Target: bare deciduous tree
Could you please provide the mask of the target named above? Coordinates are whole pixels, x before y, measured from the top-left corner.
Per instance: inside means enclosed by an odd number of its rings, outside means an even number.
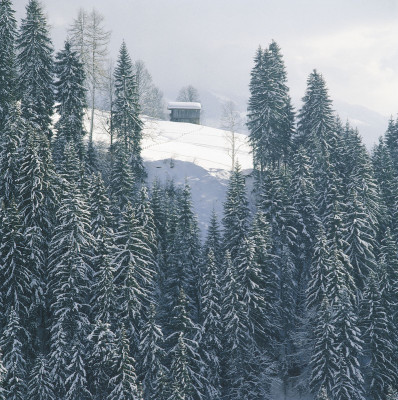
[[[236,104],[232,101],[228,101],[223,104],[223,108],[221,120],[221,127],[229,132],[227,134],[227,139],[229,143],[230,147],[227,153],[230,155],[232,162],[231,170],[235,169],[236,156],[240,146],[237,142],[237,138],[236,134],[239,129],[242,125],[242,119],[240,114],[236,108]]]
[[[153,84],[152,77],[142,60],[137,60],[133,66],[134,72],[136,79],[137,89],[141,111],[144,114],[156,118],[164,119],[164,106],[163,93]]]
[[[110,31],[106,31],[103,25],[104,17],[94,9],[89,13],[82,9],[78,13],[77,17],[73,22],[69,32],[71,42],[74,48],[78,53],[84,65],[86,74],[86,84],[89,95],[89,104],[91,108],[91,113],[89,139],[91,144],[94,126],[94,111],[97,91],[103,89],[105,80],[107,76],[106,63],[108,52],[108,45],[110,38]]]
[[[190,85],[183,87],[179,92],[177,99],[177,101],[186,102],[200,102],[200,100],[199,93],[197,89],[191,85]]]

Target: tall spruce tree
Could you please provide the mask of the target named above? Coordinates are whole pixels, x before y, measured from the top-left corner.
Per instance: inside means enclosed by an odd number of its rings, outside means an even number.
[[[130,347],[136,355],[139,343],[139,331],[142,325],[145,312],[145,308],[149,306],[150,300],[150,293],[149,288],[152,288],[153,276],[153,270],[151,262],[153,258],[153,254],[151,249],[145,241],[145,237],[139,222],[131,205],[128,204],[122,216],[115,240],[116,244],[114,251],[112,263],[115,267],[115,282],[117,286],[117,303],[119,306],[119,313],[121,321],[125,324],[127,337],[130,341]]]
[[[221,371],[222,339],[221,298],[219,278],[219,270],[216,265],[213,249],[210,249],[204,266],[203,275],[201,282],[201,300],[202,318],[200,322],[202,330],[202,335],[200,347],[203,361],[205,365],[205,373],[206,381],[205,388],[206,398],[211,399],[218,399],[221,395]]]
[[[181,289],[178,298],[178,302],[173,311],[172,318],[172,323],[175,329],[166,339],[170,349],[168,356],[171,360],[170,365],[170,374],[171,386],[169,399],[178,399],[183,398],[191,400],[199,400],[204,398],[204,378],[202,374],[203,366],[203,362],[199,353],[199,348],[200,332],[199,328],[192,320],[189,313],[187,299],[183,289]]]
[[[23,350],[23,345],[26,340],[24,329],[21,325],[21,321],[16,310],[11,307],[8,317],[7,324],[2,335],[0,343],[3,353],[4,366],[7,371],[3,385],[7,393],[7,399],[12,400],[21,400],[26,399],[27,393],[27,362],[25,353]]]
[[[231,173],[224,205],[224,215],[222,220],[224,231],[223,243],[224,251],[228,250],[232,259],[235,259],[239,251],[241,245],[247,233],[249,225],[249,211],[245,185],[245,179],[238,163],[235,168]]]
[[[16,99],[17,79],[15,44],[17,24],[14,16],[15,12],[12,8],[12,4],[10,0],[1,0],[0,5],[0,126],[3,128],[10,108]],[[0,138],[4,133],[0,132]]]
[[[319,148],[322,141],[328,142],[335,128],[335,123],[331,101],[327,89],[325,80],[321,74],[314,70],[309,76],[307,82],[307,89],[303,101],[303,106],[300,111],[298,117],[298,123],[297,134],[295,138],[295,144],[297,148],[301,145],[308,150],[311,158],[313,158],[314,154]]]
[[[138,100],[137,88],[131,60],[124,40],[120,49],[115,72],[115,99],[113,107],[113,116],[112,123],[117,135],[118,140],[124,147],[129,155],[132,170],[137,181],[141,181],[145,177],[145,173],[141,156],[141,145],[143,124],[139,115],[140,110]]]
[[[51,118],[53,111],[54,98],[53,85],[53,61],[52,56],[53,52],[51,40],[49,34],[49,29],[40,3],[36,0],[30,0],[27,5],[26,10],[26,17],[22,20],[19,35],[17,41],[18,55],[17,60],[19,72],[19,91],[21,98],[22,113],[25,119],[49,139],[52,135],[50,130]]]
[[[140,369],[141,380],[143,385],[144,398],[147,400],[161,400],[166,399],[166,390],[167,390],[165,378],[166,370],[164,366],[165,357],[163,333],[161,327],[156,320],[156,306],[152,302],[149,309],[149,315],[147,320],[140,332],[140,344],[139,348],[141,364]]]
[[[291,148],[291,139],[294,128],[294,115],[286,82],[286,73],[282,56],[278,45],[273,40],[268,49],[263,50],[259,48],[255,57],[255,65],[252,71],[250,86],[251,95],[248,108],[248,126],[250,133],[250,142],[252,147],[254,163],[254,169],[261,175],[265,170],[267,166],[275,166],[288,161]],[[261,176],[259,181],[261,187]]]
[[[213,251],[214,256],[216,265],[216,269],[220,272],[223,259],[222,244],[222,239],[220,226],[218,218],[215,210],[213,210],[210,219],[205,242],[203,246],[203,253],[206,258],[210,251]]]
[[[113,369],[116,355],[116,336],[112,331],[110,325],[97,319],[93,325],[92,331],[88,337],[89,341],[88,349],[87,376],[87,381],[89,385],[89,389],[92,395],[93,399],[98,400],[106,399],[110,395],[111,389],[109,383],[110,379],[113,377],[114,371]]]
[[[87,395],[85,364],[85,354],[86,338],[89,332],[88,290],[91,285],[92,274],[90,266],[91,249],[94,244],[90,231],[88,207],[77,187],[76,183],[68,181],[65,175],[62,182],[63,186],[62,203],[57,212],[56,218],[57,222],[51,242],[51,247],[49,269],[49,284],[48,293],[51,297],[52,324],[51,329],[52,347],[50,357],[54,374],[54,379],[67,384],[57,389],[66,391],[65,398],[76,399]],[[76,387],[72,384],[76,378]],[[64,357],[60,364],[59,357]],[[58,397],[63,393],[57,393]]]
[[[70,42],[66,41],[63,49],[56,54],[55,70],[57,79],[55,85],[56,91],[57,111],[60,117],[55,126],[57,131],[57,135],[54,143],[56,160],[62,158],[66,141],[73,144],[78,154],[80,160],[82,160],[84,155],[84,145],[83,140],[85,133],[83,122],[86,92],[83,85],[85,78],[83,66],[80,62],[77,53],[72,50]]]
[[[326,296],[324,296],[319,307],[317,317],[317,322],[314,331],[314,335],[313,348],[310,363],[311,374],[310,375],[310,389],[312,393],[316,394],[322,389],[330,396],[332,397],[335,380],[335,376],[338,370],[338,361],[339,359],[338,346],[335,327],[333,323],[333,310],[328,301]]]
[[[164,288],[164,298],[162,306],[164,315],[170,315],[176,307],[181,289],[183,289],[188,303],[188,309],[195,323],[198,319],[198,315],[200,300],[198,287],[201,273],[200,268],[200,258],[201,252],[200,248],[198,223],[192,209],[191,192],[187,183],[185,186],[174,194],[175,198],[170,198],[170,209],[168,234],[166,238],[167,244],[165,258],[165,271],[163,272],[165,277]],[[174,329],[172,321],[166,316],[165,325],[165,334],[169,335]]]
[[[55,394],[53,389],[53,385],[51,371],[49,365],[48,359],[43,355],[39,354],[36,359],[30,374],[29,384],[28,389],[28,395],[30,399],[35,400],[56,400]]]
[[[26,126],[21,116],[21,112],[19,106],[15,103],[12,105],[8,104],[8,115],[3,120],[5,119],[5,125],[1,124],[3,133],[0,137],[0,143],[1,147],[0,154],[0,202],[4,208],[9,207],[11,202],[17,202],[18,198],[18,179],[20,166],[19,163],[19,149],[22,137],[25,132]]]
[[[110,203],[102,177],[98,174],[92,176],[89,193],[90,215],[90,227],[91,233],[95,242],[92,252],[93,286],[91,294],[91,300],[92,314],[95,320],[100,320],[104,323],[110,324],[114,321],[116,314],[116,288],[114,284],[114,279],[115,269],[112,263],[113,239],[114,233],[112,227],[112,219]]]
[[[358,321],[358,317],[351,300],[349,292],[344,286],[339,293],[339,297],[335,305],[335,314],[333,320],[333,324],[336,328],[336,341],[338,344],[338,370],[335,379],[335,385],[333,390],[337,398],[343,398],[357,400],[363,399],[364,387],[364,382],[359,362],[363,349],[363,342],[361,337],[361,333]]]
[[[110,191],[113,208],[113,212],[117,220],[121,218],[121,213],[125,208],[134,198],[134,176],[129,165],[127,149],[121,143],[116,143],[114,147],[114,159],[111,174]]]
[[[129,342],[123,324],[120,329],[119,328],[115,359],[114,360],[113,375],[109,382],[112,390],[106,400],[140,400],[137,387],[135,367],[135,362],[134,358],[130,356]]]
[[[362,335],[364,342],[364,352],[367,356],[366,368],[364,371],[367,391],[367,395],[379,400],[385,399],[390,386],[394,386],[397,378],[397,371],[394,359],[394,347],[390,332],[392,328],[386,307],[385,296],[385,292],[381,286],[382,282],[373,270],[368,276],[361,306],[361,321]]]
[[[30,287],[31,276],[27,259],[27,243],[23,233],[22,218],[16,207],[15,203],[12,203],[4,212],[2,220],[2,230],[1,228],[2,237],[0,240],[0,258],[2,261],[0,265],[2,302],[2,311],[3,317],[10,318],[10,314],[12,310],[18,314],[18,318],[27,321],[31,298],[31,285]]]

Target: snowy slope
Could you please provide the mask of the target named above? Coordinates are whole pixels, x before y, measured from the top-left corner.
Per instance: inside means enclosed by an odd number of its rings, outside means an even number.
[[[144,117],[144,137],[142,145],[143,149],[142,155],[147,168],[149,184],[156,178],[163,182],[173,179],[177,184],[183,184],[186,180],[191,187],[194,206],[203,233],[207,225],[213,207],[221,217],[224,199],[231,165],[229,132],[219,129],[198,125],[149,119]],[[246,134],[236,134],[238,152],[236,156],[246,176],[251,172],[252,160]],[[108,117],[107,113],[97,111],[95,122],[94,140],[109,145],[109,136],[106,131],[106,121]],[[89,129],[89,121],[87,116],[86,128]]]

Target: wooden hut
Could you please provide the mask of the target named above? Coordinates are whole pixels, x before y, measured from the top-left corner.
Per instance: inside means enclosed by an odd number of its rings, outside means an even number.
[[[200,124],[200,120],[201,104],[196,102],[170,102],[168,105],[168,110],[171,110],[170,120],[176,122],[184,122],[189,123]]]

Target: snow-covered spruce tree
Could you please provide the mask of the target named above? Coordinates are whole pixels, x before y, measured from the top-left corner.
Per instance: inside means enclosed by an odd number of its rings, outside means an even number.
[[[276,76],[275,77],[277,88],[277,93],[281,100],[280,100],[282,107],[279,111],[281,117],[277,125],[278,133],[273,138],[273,142],[274,164],[277,159],[278,164],[283,163],[284,165],[289,164],[292,150],[292,138],[295,132],[295,113],[289,93],[289,89],[287,85],[287,75],[280,47],[273,39],[269,46],[272,63],[273,72],[270,73]]]
[[[17,202],[18,188],[17,182],[20,166],[18,162],[19,160],[18,152],[22,137],[25,130],[25,125],[21,115],[20,107],[15,103],[13,105],[8,104],[8,114],[5,120],[5,125],[1,124],[3,133],[0,137],[0,202],[5,208],[9,207],[12,201]]]
[[[260,177],[256,176],[261,187],[261,176],[267,166],[274,166],[287,162],[291,149],[291,138],[294,127],[294,114],[292,110],[291,102],[286,83],[286,73],[280,49],[276,42],[272,42],[268,49],[263,50],[259,47],[254,60],[256,65],[252,68],[250,87],[251,96],[249,100],[248,113],[248,126],[250,133],[250,142],[253,150],[254,168]]]
[[[321,223],[323,224],[325,230],[326,236],[329,241],[334,239],[337,233],[337,226],[340,226],[343,220],[343,215],[344,207],[343,198],[341,194],[341,180],[337,173],[335,166],[333,164],[327,143],[324,140],[321,145],[322,150],[319,152],[315,161],[315,167],[316,171],[315,175],[316,203],[317,214]],[[342,233],[339,230],[339,235]]]
[[[398,120],[394,121],[391,117],[388,124],[388,127],[384,137],[385,137],[385,144],[393,162],[394,167],[396,175],[398,172],[398,160],[397,162],[398,154]]]
[[[102,238],[105,229],[106,236],[109,241],[113,234],[112,227],[113,223],[112,218],[110,201],[108,197],[104,181],[101,174],[97,173],[92,175],[90,183],[89,197],[90,209],[90,219],[91,233],[95,239]]]
[[[335,312],[331,322],[335,326],[336,342],[338,345],[338,368],[334,383],[333,393],[336,398],[344,398],[348,400],[362,400],[364,392],[364,382],[359,361],[363,351],[363,343],[359,326],[357,313],[354,308],[348,288],[343,286],[340,290],[339,295],[334,306]]]
[[[129,158],[126,148],[119,142],[114,145],[113,154],[113,162],[111,174],[110,191],[110,195],[113,208],[113,213],[116,219],[120,219],[121,213],[125,208],[134,198],[134,177],[129,165],[128,156]]]
[[[115,72],[115,99],[113,107],[113,117],[112,121],[118,140],[125,148],[130,158],[132,171],[137,182],[142,181],[145,177],[145,172],[141,155],[141,145],[143,124],[139,115],[140,110],[138,100],[137,88],[133,72],[131,59],[128,53],[124,40],[120,49]]]
[[[205,388],[205,395],[207,399],[219,399],[221,396],[221,370],[220,372],[221,364],[220,360],[222,353],[222,329],[221,306],[221,297],[219,279],[219,270],[216,265],[215,259],[215,255],[212,248],[210,248],[203,270],[203,275],[201,279],[201,310],[202,310],[200,323],[202,331],[202,336],[200,346],[200,352],[205,365],[204,374],[206,379]]]
[[[156,178],[152,184],[150,200],[154,221],[159,249],[160,252],[163,252],[165,245],[165,238],[167,226],[167,217],[165,195],[165,188],[161,184],[157,178]]]
[[[309,278],[311,261],[314,250],[317,227],[317,220],[315,204],[315,193],[313,169],[306,150],[301,145],[294,154],[291,166],[291,179],[288,193],[293,207],[297,215],[294,226],[297,232],[296,258],[297,272],[298,274],[297,281],[299,297],[299,312],[303,312],[305,300],[305,291],[307,287]]]
[[[314,159],[315,153],[319,151],[319,147],[322,141],[328,142],[330,137],[333,133],[335,126],[335,122],[332,107],[332,102],[329,96],[325,81],[321,74],[314,70],[309,76],[307,82],[307,87],[305,95],[302,100],[304,104],[299,112],[298,119],[298,125],[297,134],[295,137],[295,147],[303,146],[309,153],[310,158]]]
[[[391,234],[391,232],[388,227],[384,234],[385,235],[381,243],[380,248],[379,262],[381,271],[380,272],[380,277],[383,281],[383,288],[387,310],[387,313],[394,322],[394,328],[398,326],[396,316],[395,310],[398,304],[398,300],[396,295],[398,288],[398,259],[396,251],[397,245]]]
[[[380,400],[385,400],[389,386],[395,386],[397,377],[397,369],[394,360],[394,347],[391,334],[392,327],[386,309],[385,292],[381,286],[379,277],[375,272],[371,272],[367,279],[362,301],[361,306],[361,317],[360,321],[362,330],[362,335],[364,342],[364,352],[367,361],[364,370],[366,386],[366,394],[373,399]]]
[[[33,339],[32,346],[39,351],[45,351],[40,347],[47,341],[45,337],[47,326],[47,309],[44,292],[47,282],[48,248],[51,237],[55,215],[55,210],[58,204],[57,181],[52,162],[51,153],[48,140],[46,136],[27,126],[21,145],[20,156],[20,173],[18,179],[19,196],[18,201],[18,207],[21,212],[24,223],[24,233],[27,243],[27,259],[29,259],[30,285],[32,292],[29,323]]]
[[[10,108],[16,100],[17,74],[16,65],[15,44],[17,24],[14,16],[15,12],[12,8],[12,4],[10,0],[1,0],[0,3],[0,124],[1,128],[0,131],[2,131]],[[0,139],[4,133],[0,132]]]
[[[397,309],[398,301],[396,293],[397,293],[398,283],[398,260],[396,250],[397,247],[396,242],[392,237],[391,232],[388,227],[384,234],[385,236],[381,242],[380,249],[379,262],[378,260],[379,268],[380,288],[382,291],[382,299],[384,307],[385,308],[389,324],[389,337],[393,344],[393,348],[397,349],[398,343],[398,335],[397,331],[398,321],[397,315],[395,311]],[[394,359],[394,365],[396,370],[398,371],[398,364],[395,357]]]
[[[109,384],[112,390],[106,400],[140,400],[138,394],[136,373],[135,370],[135,362],[134,358],[130,356],[129,341],[127,337],[125,328],[122,323],[118,333],[116,352],[114,361],[112,378],[110,379]]]
[[[257,294],[261,294],[263,313],[256,313],[258,318],[254,323],[254,335],[256,342],[260,348],[264,350],[268,357],[273,360],[275,350],[274,346],[278,331],[278,324],[276,323],[279,310],[279,272],[277,264],[273,261],[275,257],[271,255],[271,242],[269,225],[263,212],[259,210],[254,217],[249,235],[249,239],[254,246],[253,249],[252,261],[254,266],[253,272],[256,280],[261,283],[261,287],[256,287]]]
[[[56,54],[55,70],[57,79],[55,85],[57,106],[56,108],[60,117],[55,126],[57,133],[54,143],[54,154],[56,163],[62,160],[64,146],[66,142],[73,143],[80,160],[83,160],[84,154],[84,145],[83,140],[85,133],[83,121],[86,91],[83,86],[85,78],[83,67],[78,58],[77,53],[72,50],[70,42],[66,41],[63,49]]]
[[[94,265],[95,269],[93,276],[93,284],[91,292],[91,314],[95,320],[114,325],[116,316],[117,304],[117,297],[116,288],[114,280],[115,274],[115,269],[112,263],[112,251],[105,239],[106,233],[103,233],[103,237],[96,240],[95,249],[95,254],[92,258],[92,264]]]
[[[3,356],[1,352],[0,353],[0,400],[6,400],[7,396],[6,398],[7,393],[4,387],[4,380],[7,373],[7,371],[4,366],[3,360]]]
[[[373,230],[377,231],[379,223],[381,208],[380,196],[370,155],[362,141],[361,137],[357,129],[353,129],[347,124],[344,131],[344,141],[343,148],[338,150],[341,151],[345,169],[343,172],[343,186],[348,189],[355,188],[368,216],[369,230]]]
[[[156,318],[156,308],[155,304],[151,303],[148,317],[140,332],[140,341],[139,350],[141,363],[140,364],[140,373],[143,386],[144,399],[149,400],[161,400],[166,399],[166,393],[167,387],[165,378],[166,372],[164,365],[165,356],[164,345],[164,339],[161,327],[157,323]]]
[[[187,182],[182,189],[181,194],[178,200],[178,208],[179,216],[177,222],[176,233],[174,245],[174,256],[178,256],[178,261],[182,267],[184,281],[182,286],[189,301],[189,306],[193,310],[192,318],[196,321],[200,302],[198,288],[201,272],[199,268],[200,262],[201,250],[199,236],[199,230],[197,218],[193,211],[191,190]]]
[[[3,363],[6,370],[5,380],[4,378],[3,386],[7,394],[7,400],[22,400],[26,399],[27,393],[27,364],[23,348],[23,344],[26,340],[26,335],[20,321],[17,311],[11,306],[8,316],[6,325],[0,341],[0,345],[3,353]]]
[[[307,310],[310,314],[310,319],[317,319],[317,315],[323,301],[328,295],[328,280],[331,267],[331,263],[330,254],[324,230],[320,224],[317,234],[318,239],[314,247],[314,253],[311,265],[309,283],[306,292],[306,302]]]
[[[389,227],[396,241],[398,237],[397,227],[398,215],[398,204],[396,200],[398,195],[398,182],[394,168],[393,162],[384,140],[380,137],[380,141],[373,151],[372,161],[374,172],[379,188],[380,193],[381,213],[379,225],[378,238],[381,242],[384,232]]]
[[[87,379],[92,398],[96,400],[107,399],[110,393],[109,381],[113,376],[113,370],[116,354],[116,336],[112,331],[108,323],[104,323],[97,319],[93,325],[92,331],[88,337],[89,342],[88,346]]]
[[[187,299],[183,289],[181,289],[179,295],[177,304],[174,309],[171,317],[174,330],[166,339],[167,344],[170,349],[168,356],[170,364],[170,379],[171,385],[169,399],[174,399],[199,400],[205,397],[204,380],[202,373],[204,365],[199,353],[200,331],[199,327],[190,318]]]
[[[221,268],[223,260],[222,243],[222,239],[221,230],[217,215],[213,209],[210,219],[208,228],[205,242],[203,246],[203,253],[205,258],[209,253],[211,249],[214,255],[214,259],[216,264],[216,270],[221,273]]]
[[[19,96],[21,97],[22,113],[25,119],[49,139],[52,135],[50,130],[51,118],[53,111],[54,98],[53,85],[53,61],[52,57],[53,51],[47,23],[40,4],[37,0],[29,0],[26,9],[26,17],[22,20],[19,35],[17,41],[18,54],[17,61],[19,72]]]
[[[297,289],[297,280],[296,267],[294,261],[294,257],[287,245],[283,245],[281,251],[280,259],[279,297],[279,314],[278,323],[279,327],[278,338],[279,358],[278,363],[279,373],[285,393],[287,390],[292,376],[296,376],[300,371],[301,358],[296,356],[297,352],[297,345],[295,341],[295,334],[299,325],[299,319],[297,313],[297,300],[298,296]]]
[[[94,246],[91,250],[92,254],[93,284],[91,295],[91,312],[94,319],[110,324],[113,326],[116,314],[116,288],[114,284],[114,280],[115,268],[111,261],[112,257],[113,245],[112,215],[110,209],[110,202],[107,196],[105,187],[101,175],[97,174],[92,176],[89,193],[90,213],[90,227],[91,233],[95,242]]]
[[[0,258],[2,261],[0,265],[2,302],[2,321],[4,325],[3,317],[8,319],[12,310],[18,314],[18,318],[27,321],[31,298],[31,275],[27,261],[27,243],[23,233],[22,218],[16,207],[15,203],[11,203],[9,207],[4,210],[1,230],[2,236],[0,240]]]
[[[156,260],[157,256],[157,249],[158,247],[156,233],[156,228],[154,220],[154,216],[149,199],[147,188],[145,186],[140,189],[137,202],[135,206],[135,215],[142,230],[142,236],[146,246],[151,250],[150,258],[148,261],[148,266],[152,271],[154,275],[157,270]]]
[[[266,298],[265,293],[265,283],[262,269],[263,265],[259,264],[255,248],[256,244],[253,237],[249,237],[244,239],[235,262],[237,289],[239,298],[242,303],[247,320],[247,329],[252,341],[256,342],[255,337],[260,343],[263,335],[264,320],[266,312],[269,311],[269,305],[265,303]]]
[[[280,257],[282,247],[287,245],[290,251],[295,251],[297,246],[297,232],[296,227],[299,216],[292,205],[292,199],[289,198],[288,188],[290,184],[290,177],[280,168],[278,169],[268,169],[263,175],[263,182],[261,195],[259,201],[259,207],[266,217],[269,224],[270,232],[270,236],[272,239],[272,247],[271,251],[274,256]]]
[[[370,217],[355,188],[352,188],[350,191],[345,214],[345,233],[344,237],[346,244],[345,254],[349,257],[352,268],[352,272],[356,287],[362,291],[364,287],[366,279],[370,272],[376,268],[376,261],[374,251],[376,242],[375,231],[369,223]]]
[[[173,352],[173,358],[170,371],[172,382],[171,380],[170,386],[168,400],[179,400],[192,399],[192,383],[188,367],[187,354],[186,345],[183,339],[183,333],[179,332],[178,342]]]
[[[171,197],[175,198],[175,193],[171,196],[166,192],[166,186],[161,185],[156,179],[153,183],[151,197],[151,207],[152,208],[156,234],[157,248],[155,253],[156,259],[157,272],[155,278],[155,293],[156,301],[159,307],[158,311],[159,319],[163,324],[164,320],[163,317],[167,318],[167,312],[164,307],[166,303],[164,299],[167,293],[167,288],[165,285],[167,275],[168,277],[167,256],[172,246],[176,222],[176,216],[175,207],[170,205],[175,201],[171,201]]]
[[[271,269],[278,272],[278,303],[278,315],[277,324],[279,328],[278,337],[278,365],[284,371],[279,373],[284,380],[284,385],[286,389],[291,373],[297,374],[298,368],[297,361],[293,355],[295,351],[293,336],[298,328],[297,319],[297,306],[302,299],[302,294],[298,290],[298,282],[301,274],[297,267],[298,240],[296,227],[299,216],[292,204],[292,200],[289,196],[290,177],[286,170],[276,168],[267,170],[263,175],[263,184],[259,203],[259,207],[266,217],[270,228],[270,262],[275,264]]]
[[[231,173],[227,191],[226,199],[224,205],[224,215],[222,220],[223,226],[223,245],[224,251],[228,250],[233,261],[236,257],[243,240],[247,234],[249,225],[249,211],[245,185],[245,179],[238,163],[235,168]]]
[[[137,354],[139,341],[139,330],[142,325],[144,312],[145,308],[149,306],[154,272],[152,263],[153,257],[152,249],[147,244],[145,234],[137,218],[131,205],[127,204],[126,208],[122,215],[119,228],[116,234],[115,241],[116,245],[114,251],[112,263],[115,267],[115,281],[117,288],[117,303],[119,307],[120,322],[124,322],[127,336],[130,341],[130,346],[133,354]]]
[[[62,177],[63,194],[61,204],[56,215],[57,224],[50,245],[49,284],[48,293],[50,297],[52,315],[51,336],[52,343],[50,358],[54,379],[59,382],[66,381],[67,385],[56,389],[65,389],[70,399],[86,392],[85,373],[82,369],[85,363],[85,339],[89,332],[88,290],[91,285],[91,272],[90,263],[91,249],[94,244],[90,231],[89,209],[87,205],[75,184]],[[74,387],[72,381],[75,377],[82,386]],[[56,396],[62,396],[62,393],[56,392]],[[65,358],[60,362],[59,357]]]
[[[242,284],[237,272],[236,267],[232,261],[228,251],[225,256],[224,274],[222,282],[221,291],[226,294],[222,302],[223,330],[223,342],[222,365],[221,369],[222,375],[222,397],[233,399],[247,398],[260,399],[267,395],[268,383],[265,378],[259,374],[259,371],[266,372],[266,367],[264,361],[263,354],[259,353],[250,330],[250,322],[248,316],[247,307],[242,297]]]
[[[328,301],[327,297],[324,294],[318,309],[316,322],[314,327],[313,338],[313,347],[310,362],[310,389],[313,394],[317,394],[322,388],[329,397],[333,395],[334,379],[338,369],[338,363],[339,357],[338,350],[338,346],[335,329],[333,322],[333,310]]]
[[[28,388],[28,397],[33,400],[55,400],[56,398],[54,392],[51,372],[49,364],[47,357],[40,353],[36,358],[35,362],[31,370]]]
[[[165,318],[165,333],[167,336],[173,332],[174,328],[172,322],[168,316],[172,313],[176,306],[181,289],[183,289],[187,299],[188,309],[193,320],[197,323],[200,300],[198,287],[200,276],[200,258],[201,252],[200,247],[198,222],[192,210],[191,193],[187,183],[182,189],[178,191],[174,199],[171,196],[169,205],[170,209],[168,230],[166,238],[167,243],[164,268],[163,273],[165,277],[162,305],[162,314]]]
[[[69,344],[67,340],[65,332],[62,327],[58,327],[60,328],[51,336],[49,359],[49,363],[51,370],[52,377],[51,378],[52,383],[54,392],[57,398],[64,398],[65,394],[65,382],[67,375],[67,363],[69,356]]]
[[[71,358],[67,367],[68,374],[65,381],[66,394],[65,395],[65,400],[91,400],[92,396],[88,389],[88,385],[86,377],[86,367],[84,359],[86,357],[84,345],[83,345],[82,341],[74,341],[71,347],[70,354]]]

